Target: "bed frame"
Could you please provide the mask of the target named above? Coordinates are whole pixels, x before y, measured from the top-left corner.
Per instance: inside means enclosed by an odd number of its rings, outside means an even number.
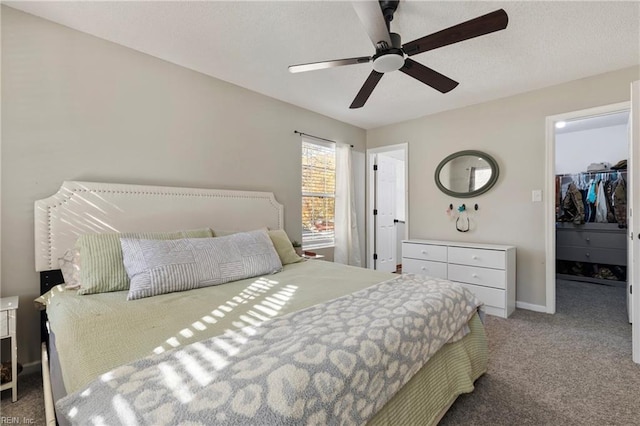
[[[89,233],[134,232],[156,232],[206,228],[225,231],[241,231],[261,228],[284,229],[284,211],[271,192],[223,190],[69,181],[65,181],[56,194],[35,202],[35,268],[41,275],[41,295],[64,281],[57,262],[67,249],[73,247],[78,235]],[[47,426],[56,424],[49,365],[48,329],[46,322],[46,314],[42,311],[41,322],[43,381],[45,400],[45,413]]]

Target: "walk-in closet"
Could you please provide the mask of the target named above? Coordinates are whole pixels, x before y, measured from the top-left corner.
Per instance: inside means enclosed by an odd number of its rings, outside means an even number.
[[[557,283],[571,281],[572,291],[580,291],[582,285],[605,285],[620,289],[623,293],[627,284],[627,168],[629,128],[629,112],[610,114],[556,124],[556,168],[555,172],[556,186],[556,273]],[[626,307],[621,303],[619,314],[626,313]]]

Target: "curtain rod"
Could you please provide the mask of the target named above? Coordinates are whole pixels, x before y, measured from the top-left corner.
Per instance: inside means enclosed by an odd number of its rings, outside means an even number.
[[[338,143],[335,141],[320,137],[305,133],[294,130],[294,133],[297,134],[304,136],[307,136],[321,140],[333,143]],[[349,146],[352,148],[354,148],[353,144]]]

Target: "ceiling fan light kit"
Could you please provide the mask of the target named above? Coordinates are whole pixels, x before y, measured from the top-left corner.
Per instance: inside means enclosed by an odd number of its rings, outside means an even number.
[[[363,107],[365,103],[385,73],[399,70],[405,74],[443,93],[453,90],[459,83],[434,70],[413,60],[408,57],[421,53],[504,29],[508,26],[508,15],[501,9],[442,30],[402,45],[400,34],[390,32],[390,23],[399,4],[399,0],[382,0],[378,1],[353,1],[353,6],[375,48],[376,52],[373,56],[343,59],[289,66],[289,71],[294,73],[373,62],[373,69],[350,106],[351,109]]]

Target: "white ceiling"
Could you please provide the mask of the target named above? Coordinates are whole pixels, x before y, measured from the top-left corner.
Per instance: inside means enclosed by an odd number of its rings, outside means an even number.
[[[368,129],[503,97],[589,76],[640,64],[640,2],[594,1],[508,1],[496,2],[474,1],[428,1],[402,0],[391,26],[392,31],[399,33],[404,43],[501,8],[509,14],[509,26],[504,30],[411,57],[458,82],[459,86],[447,94],[442,94],[400,72],[392,72],[384,76],[363,108],[350,111],[349,106],[371,70],[371,63],[295,74],[288,73],[287,67],[293,64],[371,55],[375,51],[350,3],[331,1],[260,1],[256,2],[188,1],[165,2],[145,1],[114,2],[2,1],[9,6],[209,75],[286,102]]]
[[[561,128],[556,128],[556,134],[561,134],[584,131],[589,130],[615,126],[627,126],[629,121],[630,111],[623,111],[623,112],[604,114],[586,118],[570,120],[565,122],[565,126]]]

